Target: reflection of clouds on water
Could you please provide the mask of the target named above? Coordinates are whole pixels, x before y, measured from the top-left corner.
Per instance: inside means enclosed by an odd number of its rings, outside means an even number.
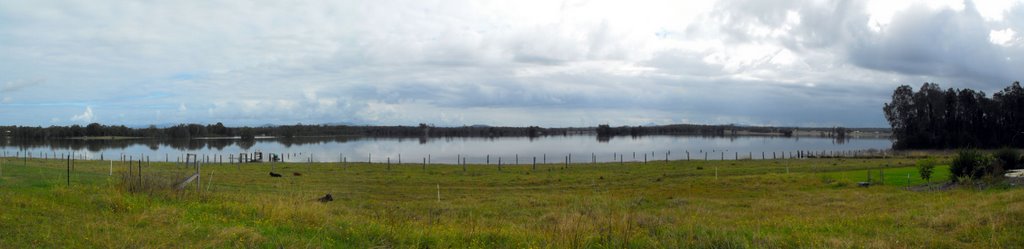
[[[229,155],[256,152],[281,154],[286,162],[336,162],[346,159],[350,162],[385,162],[390,158],[392,162],[397,162],[400,155],[404,163],[419,163],[429,156],[431,162],[454,164],[459,156],[466,158],[467,163],[484,163],[489,155],[493,165],[499,157],[505,162],[513,162],[518,155],[520,163],[532,162],[532,158],[536,156],[538,162],[559,163],[571,154],[574,162],[589,162],[593,160],[600,162],[617,161],[614,155],[625,155],[623,161],[642,161],[645,154],[652,160],[663,160],[667,156],[673,160],[684,160],[689,154],[693,160],[703,159],[705,153],[709,153],[708,159],[759,158],[763,152],[769,158],[772,153],[785,153],[797,151],[846,151],[891,148],[891,141],[886,138],[849,138],[840,140],[820,137],[743,137],[657,136],[596,138],[592,136],[545,136],[539,137],[509,137],[487,138],[463,137],[429,138],[308,138],[240,140],[232,139],[160,140],[149,139],[127,140],[64,140],[23,142],[3,141],[2,148],[8,156],[30,150],[35,157],[45,152],[48,157],[73,152],[83,158],[98,159],[102,156],[106,159],[115,159],[121,155],[148,156],[157,162],[166,159],[173,161],[183,153],[194,153],[202,155]],[[631,155],[634,151],[638,156],[634,159]]]

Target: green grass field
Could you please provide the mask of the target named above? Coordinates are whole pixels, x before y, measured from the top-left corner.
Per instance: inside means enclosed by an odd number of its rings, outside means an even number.
[[[68,187],[65,161],[4,159],[0,181],[0,248],[72,248],[88,247],[202,248],[215,247],[306,248],[808,248],[1011,248],[1024,246],[1024,188],[994,188],[983,190],[964,188],[924,192],[907,190],[907,186],[924,184],[913,165],[916,159],[804,159],[736,161],[684,161],[640,163],[575,164],[565,168],[560,165],[516,166],[470,165],[465,172],[462,166],[407,164],[403,165],[316,163],[275,164],[275,172],[285,174],[281,179],[267,176],[272,164],[203,165],[201,194],[191,184],[185,191],[163,190],[132,192],[123,187],[122,176],[128,167],[116,161],[109,176],[110,162],[78,161]],[[180,178],[193,170],[160,162],[142,168],[146,180]],[[947,166],[939,166],[931,182],[948,181]],[[856,183],[867,180],[870,173],[874,182],[884,178],[884,184],[863,188]],[[321,204],[314,199],[331,192],[336,201]]]

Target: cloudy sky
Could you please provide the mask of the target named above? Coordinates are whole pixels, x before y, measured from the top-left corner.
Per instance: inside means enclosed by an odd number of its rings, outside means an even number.
[[[201,1],[39,1],[0,0],[0,124],[39,126],[99,123],[131,125],[222,122],[229,126],[273,124],[334,123],[413,125],[423,122],[446,126],[471,124],[565,126],[670,124],[674,123],[878,127],[887,127],[881,108],[897,85],[936,82],[944,87],[971,88],[991,93],[1022,78],[1024,54],[1024,4],[1020,1],[767,1],[574,1],[277,1],[223,0]]]

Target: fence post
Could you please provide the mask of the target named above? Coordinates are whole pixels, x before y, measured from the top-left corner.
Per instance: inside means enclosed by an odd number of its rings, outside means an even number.
[[[881,167],[879,170],[879,174],[880,184],[884,185],[884,171]]]
[[[196,170],[197,178],[196,177],[197,185],[196,183],[197,189],[197,193],[201,192],[201,182],[202,184],[201,177],[201,167],[202,163],[197,160],[196,164],[197,164]]]

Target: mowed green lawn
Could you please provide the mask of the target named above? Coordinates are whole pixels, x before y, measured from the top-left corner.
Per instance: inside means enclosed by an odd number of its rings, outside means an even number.
[[[269,178],[272,164],[203,165],[201,194],[191,185],[184,191],[163,190],[132,193],[123,187],[121,177],[127,166],[115,161],[111,177],[109,161],[78,161],[68,187],[65,161],[28,160],[6,158],[0,175],[0,248],[146,247],[159,248],[257,247],[266,248],[768,248],[777,247],[848,248],[1011,248],[1024,246],[1024,191],[1020,188],[975,189],[965,188],[930,192],[908,191],[906,186],[924,184],[913,165],[916,159],[809,159],[726,161],[688,161],[592,164],[517,166],[473,165],[468,166],[407,164],[386,166],[382,164],[294,163],[272,165],[284,178]],[[144,178],[181,178],[194,170],[160,162],[143,167]],[[933,182],[948,181],[948,166],[938,166]],[[862,188],[856,182],[879,179],[879,168],[886,184]],[[314,199],[331,192],[336,201],[321,204]]]

